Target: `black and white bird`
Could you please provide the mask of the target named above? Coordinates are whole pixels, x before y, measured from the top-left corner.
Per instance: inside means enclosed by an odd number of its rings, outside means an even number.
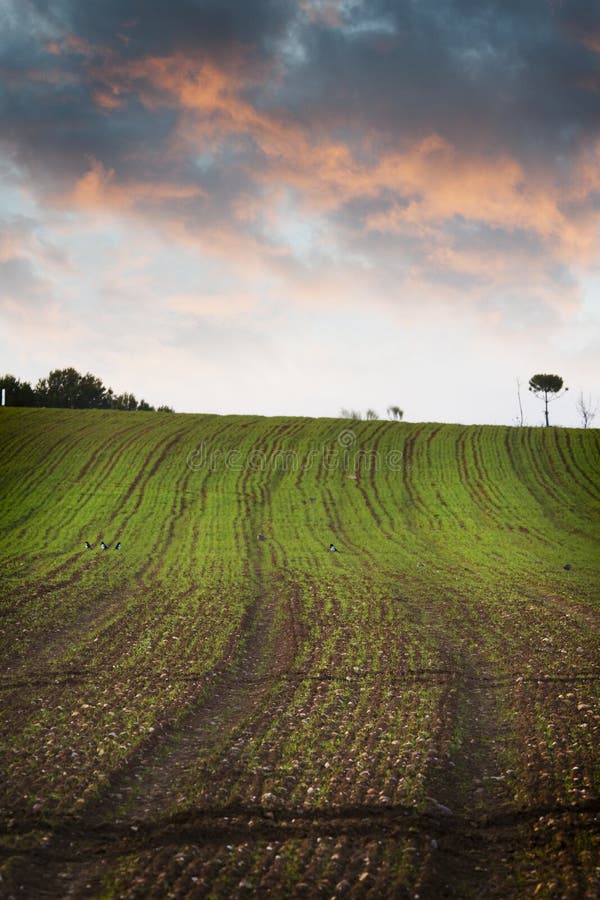
[[[86,549],[92,549],[92,546],[87,540],[84,542],[85,544]]]
[[[121,543],[122,542],[118,541],[114,549],[116,550],[120,550],[121,548]]]
[[[333,543],[330,543],[329,548],[330,552],[339,552]]]
[[[101,541],[100,545],[102,550],[108,550],[109,548],[109,546],[103,541]]]
[[[260,541],[264,541],[266,540],[266,536],[261,532],[259,534],[258,532],[257,539]]]
[[[568,563],[563,566],[564,570],[569,571],[573,568],[572,567],[571,564]]]

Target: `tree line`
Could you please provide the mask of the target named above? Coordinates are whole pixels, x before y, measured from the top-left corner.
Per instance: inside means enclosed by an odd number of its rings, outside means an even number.
[[[339,415],[340,418],[359,420],[363,420],[363,414],[361,411],[353,409],[341,408]],[[402,409],[396,405],[392,405],[387,408],[388,417],[393,420],[400,421],[402,420],[404,414]],[[373,408],[368,408],[364,414],[364,419],[369,420],[378,420],[381,418]]]
[[[163,405],[156,408],[142,399],[138,401],[133,393],[127,392],[116,394],[113,389],[104,385],[101,379],[89,373],[83,375],[73,368],[51,370],[47,377],[39,379],[33,388],[29,382],[22,381],[9,373],[0,377],[0,389],[5,389],[5,405],[16,407],[43,407],[81,409],[112,409],[116,410],[174,412],[171,407]]]

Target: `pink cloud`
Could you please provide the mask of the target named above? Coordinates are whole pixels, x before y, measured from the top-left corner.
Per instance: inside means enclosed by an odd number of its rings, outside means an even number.
[[[594,51],[592,52],[600,53],[600,32],[587,35],[582,38],[582,42],[588,49]]]
[[[46,49],[50,54],[59,56],[71,53],[90,59],[96,57],[99,52],[98,48],[79,36],[72,34],[66,34],[58,39],[47,42]]]
[[[113,169],[106,169],[102,162],[92,157],[89,161],[89,168],[77,181],[72,189],[67,195],[54,200],[63,204],[86,210],[96,209],[123,212],[131,210],[139,203],[168,200],[188,199],[203,194],[199,186],[185,186],[169,182],[159,183],[138,181],[119,184]]]
[[[407,208],[405,202],[373,214],[368,221],[368,229],[398,233],[405,227],[433,227],[457,215],[500,228],[530,230],[552,243],[565,246],[567,253],[590,253],[591,232],[567,217],[562,206],[571,199],[573,185],[539,180],[534,184],[516,160],[505,154],[486,157],[466,156],[435,133],[383,156],[369,166],[355,160],[350,146],[325,138],[315,139],[306,128],[287,118],[256,109],[242,94],[247,84],[239,67],[220,68],[214,63],[177,56],[145,58],[132,63],[102,66],[96,74],[107,84],[107,91],[97,94],[97,101],[106,106],[121,104],[125,92],[135,91],[147,106],[176,105],[182,116],[172,144],[173,150],[192,152],[217,140],[236,135],[250,138],[263,153],[268,165],[253,177],[266,186],[288,185],[297,189],[309,205],[323,211],[335,211],[350,200],[376,197],[384,191],[411,198]],[[593,178],[599,178],[600,169],[595,159]],[[589,163],[585,175],[590,180]]]
[[[176,201],[202,196],[203,188],[170,181],[119,180],[119,174],[94,157],[69,191],[55,201],[86,211],[98,210],[130,215],[147,215],[148,204],[161,205],[157,227],[175,241],[234,261],[238,271],[256,279],[275,269],[282,280],[294,272],[293,250],[277,224],[282,192],[293,190],[298,214],[318,219],[343,212],[348,203],[365,204],[365,235],[405,236],[421,244],[419,260],[405,269],[405,283],[420,296],[431,290],[431,279],[443,270],[478,282],[480,291],[493,291],[512,282],[514,258],[488,248],[485,252],[453,245],[445,231],[457,219],[509,233],[530,233],[545,250],[545,259],[521,261],[537,297],[557,289],[539,286],[549,279],[543,268],[549,262],[589,264],[597,253],[596,213],[585,211],[588,200],[600,189],[600,144],[560,178],[542,169],[532,173],[507,152],[486,155],[461,150],[436,133],[406,141],[395,150],[377,154],[373,140],[367,164],[347,145],[286,116],[254,107],[245,90],[265,77],[265,72],[245,72],[241,59],[232,58],[226,67],[209,60],[177,55],[118,63],[106,57],[90,69],[98,85],[94,100],[109,113],[134,95],[149,108],[171,107],[180,114],[167,151],[173,158],[188,159],[199,153],[213,151],[217,157],[225,141],[248,138],[262,153],[261,164],[253,169],[245,162],[245,174],[258,194],[246,189],[231,200],[232,218],[228,221],[194,221],[192,228],[178,212]],[[572,309],[578,299],[561,288],[565,308]],[[316,289],[314,284],[290,292],[306,299]],[[351,296],[352,288],[339,272],[334,279]],[[372,285],[374,277],[367,269],[359,278]],[[257,228],[264,221],[268,238],[260,238]],[[346,261],[355,278],[360,265]],[[434,288],[456,298],[453,288]],[[79,50],[91,57],[92,49],[84,46]],[[335,8],[326,4],[319,13]]]
[[[119,109],[125,105],[125,100],[119,96],[119,89],[116,87],[109,91],[105,90],[96,90],[93,95],[93,100],[96,106],[109,110]]]
[[[146,59],[129,69],[129,77],[143,78],[174,101],[189,116],[177,134],[182,143],[202,145],[207,139],[237,134],[250,137],[266,156],[269,166],[254,178],[274,187],[282,183],[296,188],[310,205],[322,211],[334,211],[350,200],[376,196],[387,190],[411,199],[407,207],[399,204],[369,217],[368,229],[400,233],[404,227],[432,227],[459,216],[497,228],[530,230],[568,255],[587,258],[596,246],[592,227],[573,220],[564,212],[565,205],[580,195],[581,176],[593,190],[600,176],[599,160],[588,161],[574,182],[558,183],[540,177],[534,182],[517,161],[506,154],[488,157],[466,156],[434,133],[396,152],[387,154],[371,165],[357,163],[349,146],[326,140],[313,140],[306,129],[294,122],[259,111],[239,95],[244,84],[239,73],[223,71],[211,63],[197,64],[179,57],[164,59]]]

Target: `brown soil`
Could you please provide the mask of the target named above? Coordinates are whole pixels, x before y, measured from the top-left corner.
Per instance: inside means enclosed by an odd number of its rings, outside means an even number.
[[[560,691],[578,682],[590,686],[598,680],[595,665],[547,679],[498,670],[474,646],[466,650],[446,640],[441,622],[438,638],[446,656],[443,670],[402,673],[416,682],[433,679],[443,687],[439,719],[424,776],[427,800],[423,807],[368,801],[368,782],[357,803],[348,804],[340,787],[339,804],[304,807],[269,798],[260,773],[251,776],[254,801],[223,802],[220,798],[235,791],[236,779],[251,777],[231,767],[228,751],[241,734],[266,735],[272,714],[290,699],[302,635],[298,621],[282,620],[276,591],[264,591],[246,614],[234,663],[215,674],[209,694],[203,690],[181,718],[145,742],[113,776],[102,796],[84,806],[78,814],[46,821],[26,816],[7,822],[10,842],[3,852],[11,861],[0,884],[2,897],[302,897],[401,897],[428,898],[595,897],[600,886],[591,861],[584,873],[581,860],[599,846],[600,804],[596,796],[574,795],[569,802],[556,802],[561,787],[543,781],[546,759],[531,742],[528,794],[541,800],[534,806],[515,806],[513,780],[522,775],[506,768],[506,760],[530,731],[529,710],[543,690],[548,709],[561,717]],[[178,811],[178,785],[187,785],[186,806]],[[190,798],[188,785],[214,783]]]

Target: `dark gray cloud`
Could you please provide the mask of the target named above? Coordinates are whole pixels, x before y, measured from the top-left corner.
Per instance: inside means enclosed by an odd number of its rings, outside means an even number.
[[[600,27],[600,14],[584,10],[582,3],[501,2],[437,0],[400,4],[387,0],[376,0],[354,8],[341,29],[318,24],[301,32],[304,53],[286,83],[288,103],[300,117],[317,117],[325,128],[347,129],[349,121],[377,130],[378,139],[391,145],[405,137],[434,130],[461,146],[489,147],[492,152],[505,147],[527,159],[560,155],[599,130],[600,120],[600,94],[585,88],[600,76],[600,55],[582,45],[582,38]]]
[[[600,94],[590,87],[600,80],[600,56],[581,42],[600,30],[599,6],[581,0],[542,4],[537,0],[422,0],[418,3],[378,0],[341,6],[340,26],[305,17],[300,4],[287,0],[179,0],[149,4],[144,0],[52,0],[3,0],[0,70],[5,84],[1,111],[4,130],[27,159],[44,151],[50,167],[59,166],[63,153],[71,162],[92,152],[110,164],[123,161],[143,144],[159,147],[168,137],[175,120],[168,110],[144,109],[130,95],[125,109],[101,110],[91,104],[99,65],[179,52],[218,60],[223,64],[235,56],[240,66],[275,65],[278,77],[253,84],[249,93],[256,107],[293,118],[309,128],[353,140],[368,128],[382,150],[417,135],[436,131],[456,144],[488,148],[492,153],[504,147],[527,160],[554,159],[574,150],[599,129]],[[48,53],[49,42],[74,35],[82,45],[63,46],[61,56]]]
[[[127,57],[201,50],[212,53],[227,53],[237,46],[268,52],[271,44],[285,30],[298,5],[291,0],[171,0],[149,3],[145,0],[92,0],[82,3],[77,0],[28,0],[38,15],[58,32],[74,33],[95,45],[118,47],[120,53]]]
[[[403,151],[434,132],[446,140],[465,158],[489,163],[507,157],[516,161],[524,178],[556,185],[569,182],[586,148],[592,154],[600,129],[600,5],[579,0],[423,0],[401,3],[391,0],[339,3],[338,20],[310,14],[310,4],[283,0],[174,0],[156,3],[135,0],[0,0],[0,147],[18,163],[25,178],[45,196],[67,192],[97,159],[121,186],[164,181],[191,189],[186,197],[140,195],[137,210],[149,216],[177,216],[190,233],[224,225],[243,232],[268,247],[272,238],[259,206],[278,152],[267,152],[254,133],[228,124],[228,110],[182,108],[176,95],[151,82],[143,67],[132,75],[132,66],[151,57],[179,57],[199,66],[207,61],[235,74],[235,96],[293,138],[295,124],[312,147],[342,142],[357,166],[374,167],[383,155]],[[398,267],[430,266],[432,279],[445,275],[427,260],[422,234],[364,232],[370,215],[408,206],[415,197],[386,183],[378,189],[358,193],[327,214],[339,237],[354,252],[366,251],[397,275]],[[540,235],[493,219],[462,230],[460,220],[444,223],[437,241],[457,254],[484,254],[486,246],[510,256],[512,246],[526,247],[537,262],[544,256]],[[593,186],[564,204],[572,219],[597,215],[598,195]],[[479,285],[480,272],[447,270],[449,284]],[[239,216],[239,199],[259,210],[254,216]]]
[[[191,55],[199,62],[211,58],[226,66],[231,56],[250,69],[262,64],[271,57],[296,5],[285,0],[181,0],[149,4],[143,0],[106,0],[82,3],[75,0],[0,0],[0,74],[4,87],[0,94],[1,141],[39,181],[69,178],[85,170],[89,156],[101,159],[106,166],[118,168],[119,177],[158,177],[161,167],[164,173],[164,152],[178,115],[177,110],[164,107],[145,108],[134,91],[127,93],[125,104],[103,109],[97,102],[97,91],[105,87],[100,73],[108,65],[121,65],[150,56]]]
[[[340,27],[305,16],[299,3],[283,0],[179,0],[149,4],[144,0],[52,0],[3,0],[0,70],[4,77],[3,121],[25,143],[36,144],[43,133],[45,142],[82,152],[110,153],[111,144],[125,152],[137,136],[153,143],[165,138],[171,124],[167,116],[157,123],[156,110],[139,110],[132,102],[124,115],[89,108],[94,86],[94,64],[107,59],[122,61],[177,52],[218,59],[222,64],[235,55],[240,65],[277,64],[278,79],[255,84],[251,97],[257,106],[289,115],[308,125],[349,136],[362,128],[375,128],[382,144],[433,130],[458,143],[471,142],[549,156],[566,152],[599,128],[600,95],[590,88],[600,76],[600,56],[581,42],[600,30],[599,5],[579,0],[544,4],[536,0],[422,0],[418,3],[379,0],[343,5]],[[60,58],[48,53],[48,42],[73,35],[90,48],[92,59],[75,46],[64,48]]]

